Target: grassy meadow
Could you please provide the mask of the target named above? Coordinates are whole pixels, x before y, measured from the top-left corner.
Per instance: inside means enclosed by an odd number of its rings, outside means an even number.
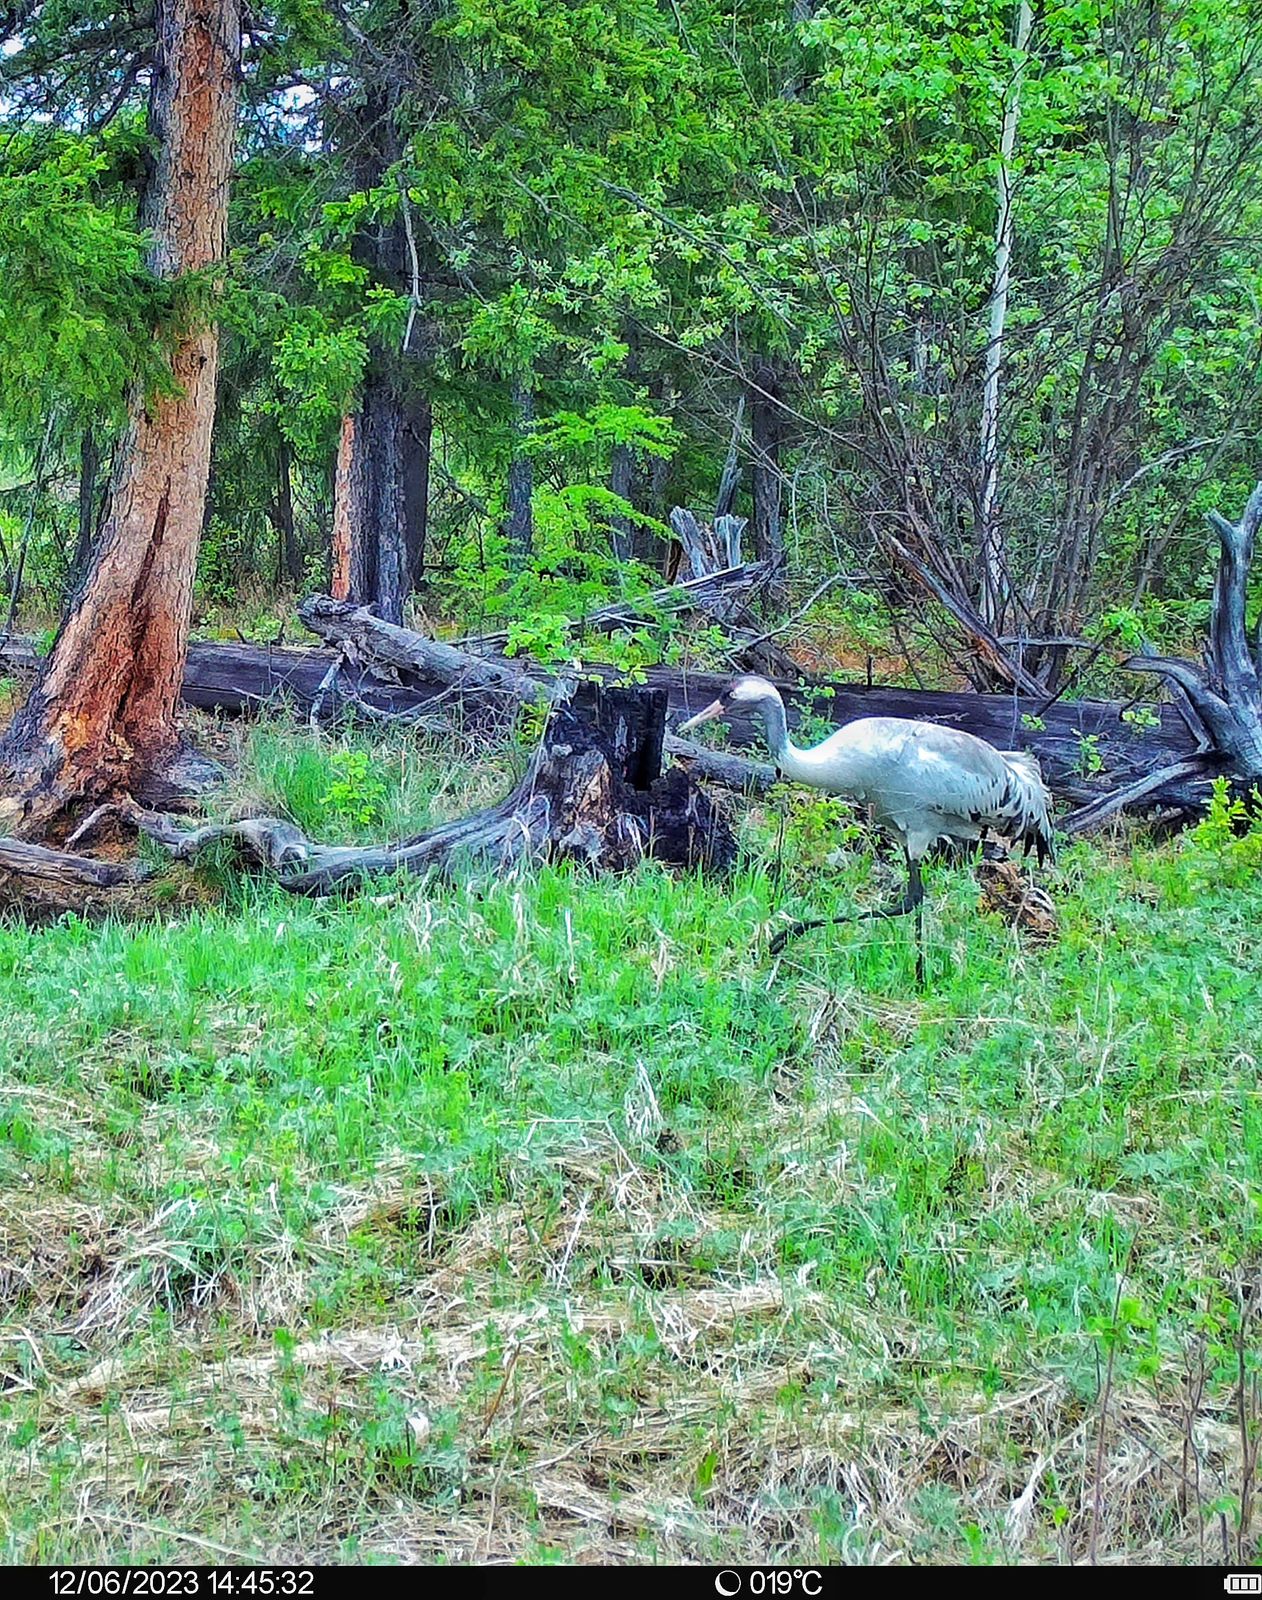
[[[1257,1560],[1262,1152],[1262,886],[1259,839],[1213,828],[1164,844],[1134,832],[1073,846],[1044,878],[1061,912],[1060,940],[1038,947],[979,905],[969,865],[929,868],[929,984],[918,991],[908,922],[821,930],[770,961],[766,940],[787,914],[836,912],[890,893],[895,872],[830,804],[793,802],[778,876],[776,798],[738,811],[745,856],[730,880],[673,876],[649,863],[620,880],[555,867],[468,887],[386,882],[353,900],[299,901],[216,860],[184,873],[143,917],[0,924],[0,1559],[8,1563],[134,1560],[928,1562]],[[503,792],[514,759],[407,739],[333,741],[271,723],[240,734],[246,792],[327,838],[374,838],[445,819]]]

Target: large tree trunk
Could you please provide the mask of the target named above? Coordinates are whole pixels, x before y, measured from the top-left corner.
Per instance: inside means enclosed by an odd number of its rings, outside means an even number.
[[[350,597],[356,604],[373,605],[382,617],[394,623],[402,622],[404,601],[409,588],[405,522],[406,437],[407,425],[404,404],[391,374],[374,361],[370,363],[355,424],[350,476]]]
[[[351,502],[356,419],[352,412],[342,417],[334,476],[329,591],[336,600],[348,600],[351,592],[352,507]]]
[[[183,674],[196,558],[208,479],[218,357],[218,327],[195,319],[180,333],[171,358],[176,393],[151,398],[135,391],[106,521],[87,573],[40,680],[0,746],[1,817],[15,830],[35,834],[70,802],[125,789],[160,794],[181,750],[175,714]],[[158,150],[145,200],[144,221],[153,237],[152,266],[168,280],[215,266],[224,256],[240,45],[239,0],[158,0],[150,125]]]
[[[342,450],[349,460],[342,519],[335,518],[335,579],[339,571],[338,536],[347,544],[346,597],[361,605],[372,605],[387,621],[400,622],[413,575],[422,560],[425,527],[420,495],[427,494],[429,429],[428,406],[416,396],[402,352],[373,337],[352,433],[343,428]],[[382,189],[405,152],[395,118],[406,73],[402,66],[385,71],[382,58],[364,66],[373,76],[342,135],[351,153],[354,187],[365,195]],[[409,243],[403,211],[388,219],[370,214],[354,240],[353,254],[374,283],[397,294],[411,283],[414,296],[420,285],[414,239]]]

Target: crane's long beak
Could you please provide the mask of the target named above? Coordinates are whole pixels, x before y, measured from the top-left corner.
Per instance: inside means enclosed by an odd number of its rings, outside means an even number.
[[[706,722],[723,715],[725,708],[723,700],[719,697],[676,729],[677,734],[684,734]]]

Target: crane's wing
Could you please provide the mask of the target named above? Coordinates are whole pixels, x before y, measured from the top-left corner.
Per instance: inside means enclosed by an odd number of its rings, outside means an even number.
[[[841,730],[864,751],[862,790],[878,812],[909,835],[977,836],[984,827],[1008,837],[1040,841],[1040,854],[1051,848],[1050,800],[1036,759],[1024,752],[1001,752],[985,741],[956,729],[921,721],[893,718],[870,718]]]

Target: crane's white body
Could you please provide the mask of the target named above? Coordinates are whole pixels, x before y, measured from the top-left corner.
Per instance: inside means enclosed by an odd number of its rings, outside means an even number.
[[[919,861],[938,838],[976,840],[985,831],[1038,844],[1040,856],[1052,848],[1050,800],[1036,759],[1024,752],[1004,752],[968,733],[923,721],[891,717],[869,717],[850,722],[812,748],[802,749],[790,741],[784,704],[776,688],[765,679],[746,676],[685,727],[724,713],[733,703],[757,710],[764,715],[770,751],[783,777],[871,806],[875,819],[897,837],[912,864]]]

